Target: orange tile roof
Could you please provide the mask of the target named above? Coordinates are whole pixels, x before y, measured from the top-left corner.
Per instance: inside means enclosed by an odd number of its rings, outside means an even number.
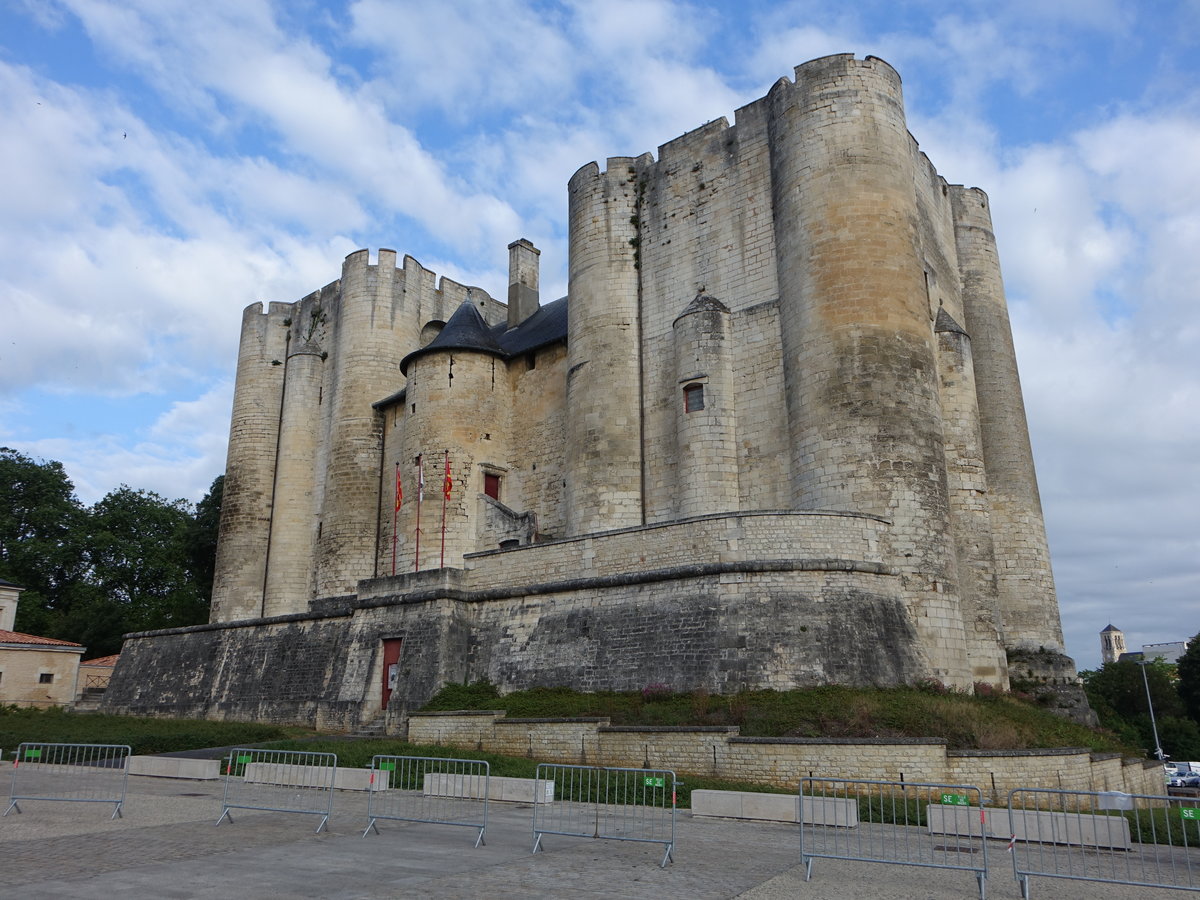
[[[83,645],[74,642],[31,635],[13,631],[0,630],[0,644],[18,644],[63,646],[82,647]]]
[[[81,660],[80,665],[100,667],[115,667],[119,658],[119,654],[96,658],[89,660]]]

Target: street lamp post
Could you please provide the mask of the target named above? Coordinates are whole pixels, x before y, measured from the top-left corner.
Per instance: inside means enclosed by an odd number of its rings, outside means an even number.
[[[1155,755],[1160,760],[1166,759],[1163,751],[1159,740],[1151,695],[1148,683],[1148,678],[1146,672],[1146,667],[1152,661],[1143,658],[1142,660],[1136,660],[1137,664],[1141,667],[1148,705],[1155,745]]]

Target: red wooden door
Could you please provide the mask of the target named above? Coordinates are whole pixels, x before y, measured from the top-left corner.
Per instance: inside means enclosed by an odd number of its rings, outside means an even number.
[[[382,708],[386,710],[393,690],[397,687],[399,675],[399,661],[402,643],[402,639],[384,639],[383,644],[382,702]]]

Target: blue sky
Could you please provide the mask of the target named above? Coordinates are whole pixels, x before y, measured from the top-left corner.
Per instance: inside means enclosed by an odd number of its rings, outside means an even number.
[[[947,180],[983,187],[992,199],[1069,651],[1086,667],[1098,663],[1098,631],[1112,621],[1132,643],[1179,639],[1200,631],[1200,126],[1200,2],[814,2],[685,3],[670,0],[279,3],[245,0],[3,0],[0,17],[0,444],[65,463],[81,498],[90,503],[121,483],[195,501],[223,468],[240,311],[254,300],[293,300],[338,277],[342,257],[360,247],[397,249],[440,273],[504,296],[508,242],[526,236],[542,249],[544,296],[565,293],[565,183],[580,164],[610,156],[640,154],[760,96],[796,64],[834,51],[882,56],[903,75],[910,130]]]

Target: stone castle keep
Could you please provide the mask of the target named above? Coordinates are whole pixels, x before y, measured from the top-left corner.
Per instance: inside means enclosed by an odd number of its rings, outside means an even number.
[[[507,302],[442,278],[390,250],[350,254],[339,279],[294,303],[252,304],[243,317],[211,624],[129,637],[104,706],[125,712],[286,720],[345,728],[417,707],[444,683],[490,679],[503,689],[564,684],[586,689],[795,687],[833,682],[891,684],[933,679],[965,689],[978,682],[1008,687],[1010,663],[1021,675],[1073,677],[1062,634],[988,201],[983,191],[946,183],[907,132],[898,74],[880,59],[838,55],[805,63],[756,102],[646,154],[584,165],[569,182],[569,296],[541,303],[537,249],[523,239],[511,244]]]

